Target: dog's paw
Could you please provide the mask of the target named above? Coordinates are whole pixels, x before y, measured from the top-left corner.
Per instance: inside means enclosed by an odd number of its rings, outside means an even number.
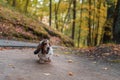
[[[46,62],[42,60],[39,60],[40,65],[41,64],[44,64]]]
[[[51,61],[51,59],[47,59],[49,60],[45,60],[45,63],[50,63]]]

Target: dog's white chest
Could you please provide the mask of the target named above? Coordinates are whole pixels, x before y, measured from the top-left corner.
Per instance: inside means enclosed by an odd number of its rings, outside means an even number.
[[[48,54],[42,54],[41,51],[38,53],[38,57],[43,60],[47,60],[50,59],[51,60],[53,53],[53,49],[54,48],[50,47]]]

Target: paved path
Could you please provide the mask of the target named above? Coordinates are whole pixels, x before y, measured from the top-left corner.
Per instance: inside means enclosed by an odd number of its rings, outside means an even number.
[[[3,47],[36,47],[38,45],[35,43],[26,42],[20,41],[10,40],[6,40],[2,39],[0,41],[0,46]]]
[[[39,44],[37,43],[25,42],[21,41],[9,40],[0,39],[0,47],[22,47],[33,48],[37,48],[35,47]],[[62,47],[60,46],[55,46],[55,45],[51,47],[55,48]]]
[[[58,54],[53,56],[53,60],[52,63],[48,64],[39,64],[38,62],[38,58],[37,56],[33,54],[34,49],[15,49],[11,50],[6,50],[0,51],[0,80],[120,80],[120,68],[119,66],[114,68],[114,65],[112,68],[112,65],[96,62],[93,61],[86,58],[70,54],[62,54],[65,53],[64,50],[58,49],[54,50],[55,55],[56,54]],[[73,61],[72,63],[68,63],[68,61],[69,59]],[[69,72],[72,72],[73,74],[71,77],[69,74]]]

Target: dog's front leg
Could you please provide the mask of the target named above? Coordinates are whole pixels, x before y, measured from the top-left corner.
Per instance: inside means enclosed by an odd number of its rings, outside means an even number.
[[[39,58],[39,63],[43,63],[42,64],[46,62],[41,58]]]
[[[48,56],[48,62],[51,62],[51,60]]]

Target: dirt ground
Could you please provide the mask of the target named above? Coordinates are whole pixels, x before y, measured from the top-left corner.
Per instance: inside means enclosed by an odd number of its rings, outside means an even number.
[[[120,80],[120,67],[118,62],[118,64],[106,63],[102,63],[98,61],[94,61],[90,59],[85,57],[79,56],[72,54],[62,54],[66,52],[63,51],[58,49],[56,50],[54,50],[54,55],[51,63],[49,64],[39,64],[38,62],[38,58],[37,56],[33,54],[34,49],[11,49],[9,50],[1,50],[0,53],[0,80]]]

